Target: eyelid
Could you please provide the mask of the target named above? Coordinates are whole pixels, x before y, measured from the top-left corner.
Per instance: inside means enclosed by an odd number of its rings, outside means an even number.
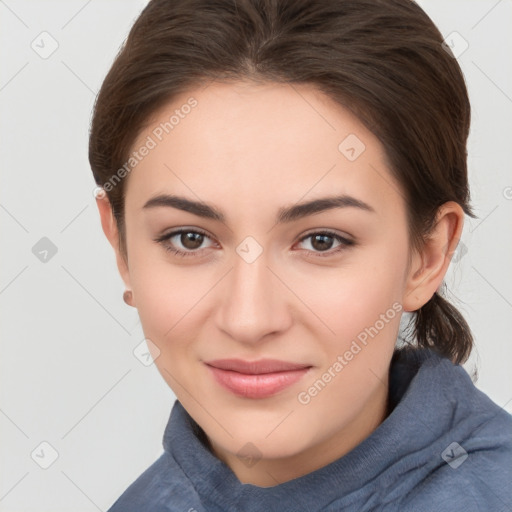
[[[310,236],[317,234],[323,234],[331,236],[342,239],[348,243],[355,243],[354,237],[348,234],[344,233],[342,234],[334,230],[327,228],[324,229],[320,228],[316,228],[306,232],[306,233],[299,238],[299,241],[302,241]]]
[[[181,226],[183,227],[178,227],[173,229],[167,230],[163,233],[155,238],[155,241],[159,241],[168,239],[178,234],[185,232],[196,232],[203,235],[209,237],[207,238],[212,238],[208,232],[201,228],[195,227],[185,226]]]

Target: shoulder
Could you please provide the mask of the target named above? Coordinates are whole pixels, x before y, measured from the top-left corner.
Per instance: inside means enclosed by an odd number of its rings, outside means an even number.
[[[159,458],[138,477],[109,508],[107,512],[161,512],[188,511],[192,505],[199,501],[195,490],[170,454],[164,451]]]
[[[447,420],[444,431],[431,445],[431,455],[428,459],[431,465],[428,475],[413,488],[401,503],[404,510],[412,510],[419,512],[446,510],[469,512],[478,511],[494,511],[498,512],[512,510],[512,416],[483,392],[477,388],[464,368],[444,358],[433,357],[428,363],[436,368],[436,374],[440,379],[437,396],[432,394],[431,414],[443,414]],[[446,410],[436,412],[436,401],[438,407]]]
[[[401,509],[419,512],[430,512],[442,510],[449,510],[453,512],[486,512],[491,511],[504,512],[512,509],[512,443],[510,433],[504,441],[485,439],[484,435],[467,440],[461,444],[454,441],[439,454],[439,458],[444,460],[400,501]],[[512,416],[509,423],[509,433],[512,428]]]

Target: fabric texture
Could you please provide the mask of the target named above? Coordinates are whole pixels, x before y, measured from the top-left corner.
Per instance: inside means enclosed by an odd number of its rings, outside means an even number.
[[[241,483],[229,467],[212,454],[205,443],[205,434],[177,399],[174,403],[163,439],[164,453],[134,481],[107,512],[211,512],[328,511],[359,512],[382,511],[421,512],[512,512],[512,416],[477,389],[464,368],[428,349],[401,349],[395,350],[390,367],[389,405],[391,412],[373,433],[346,455],[316,471],[277,486],[265,488]]]

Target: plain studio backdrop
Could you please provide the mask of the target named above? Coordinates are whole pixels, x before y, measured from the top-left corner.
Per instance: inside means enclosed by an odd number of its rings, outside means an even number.
[[[140,0],[0,1],[0,45],[1,159],[0,216],[2,240],[0,285],[1,343],[0,372],[0,434],[2,441],[0,484],[0,511],[105,511],[128,485],[162,453],[162,437],[175,397],[154,366],[141,357],[143,335],[136,311],[122,302],[123,285],[115,265],[114,254],[101,229],[93,192],[95,185],[87,158],[89,124],[95,95],[129,29],[147,1]],[[478,387],[509,412],[512,398],[511,346],[512,314],[512,74],[510,69],[512,1],[420,0],[421,4],[450,43],[465,74],[472,104],[472,127],[469,142],[469,167],[472,202],[479,219],[466,218],[461,246],[452,262],[446,280],[451,298],[465,315],[476,338],[476,348],[465,369],[479,368]]]

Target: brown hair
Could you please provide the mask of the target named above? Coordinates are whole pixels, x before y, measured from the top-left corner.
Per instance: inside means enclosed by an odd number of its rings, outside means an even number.
[[[409,236],[412,248],[419,250],[435,221],[438,208],[447,201],[456,201],[468,216],[476,218],[469,204],[466,143],[470,126],[470,105],[462,71],[448,48],[442,45],[443,37],[426,13],[412,0],[151,0],[137,19],[103,83],[95,104],[90,133],[89,158],[96,184],[103,187],[126,162],[135,139],[153,114],[177,95],[211,81],[245,80],[311,84],[356,115],[383,143],[393,174],[401,185],[407,206]],[[473,339],[469,326],[456,308],[436,292],[430,300],[414,314],[413,336],[418,347],[430,347],[458,364],[466,361],[472,349]],[[120,249],[125,258],[124,193],[125,179],[115,186],[106,188],[120,234]]]

